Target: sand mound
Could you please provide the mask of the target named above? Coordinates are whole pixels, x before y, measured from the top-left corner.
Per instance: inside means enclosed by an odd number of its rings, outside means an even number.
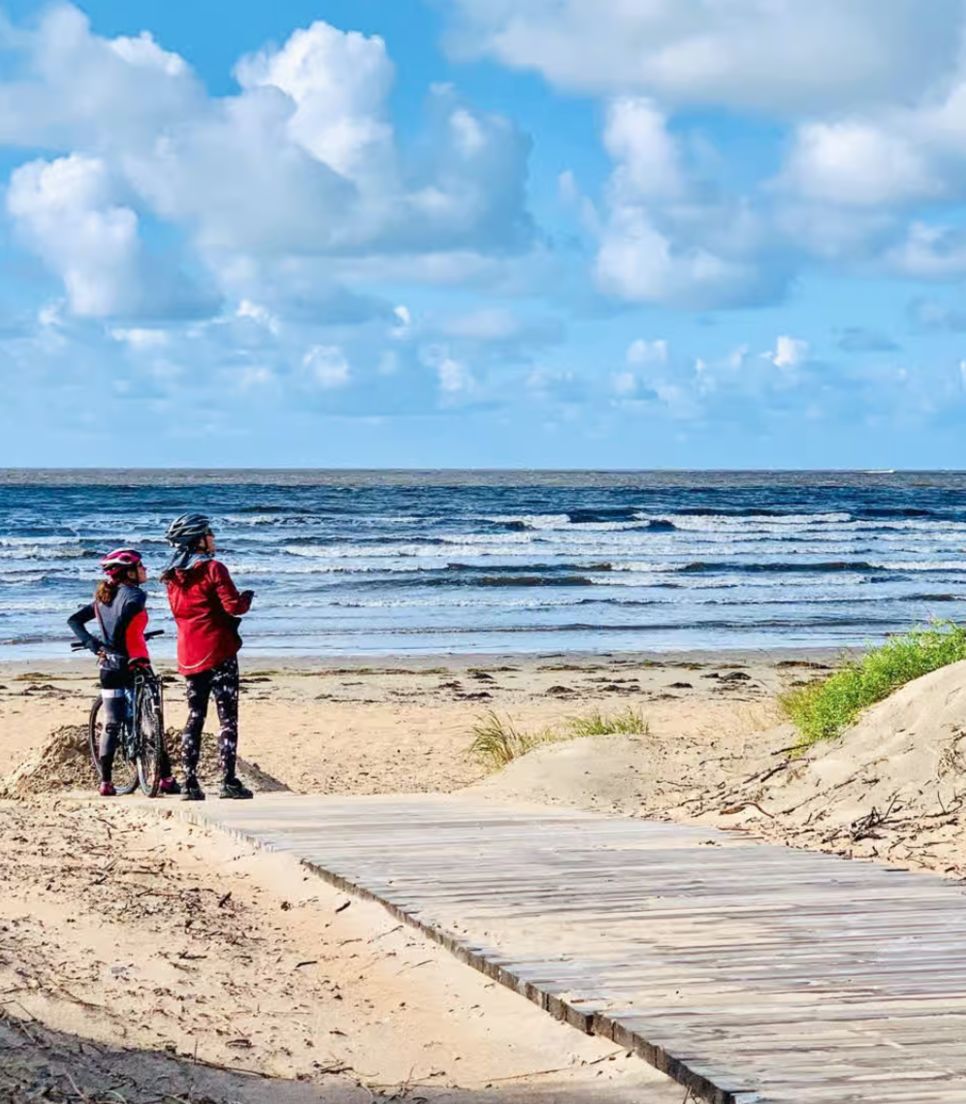
[[[750,772],[747,764],[768,761],[776,748],[786,747],[795,740],[790,726],[749,733],[745,740],[718,740],[703,733],[692,736],[656,732],[640,735],[615,735],[583,738],[544,746],[512,762],[505,769],[470,788],[472,792],[507,800],[525,800],[583,808],[603,812],[656,816],[667,815],[689,803],[701,802],[729,789]]]
[[[96,781],[89,756],[87,727],[83,725],[67,725],[56,730],[45,744],[5,778],[0,779],[0,798],[20,798],[34,795],[93,789]],[[239,757],[238,774],[247,785],[257,792],[269,792],[289,789],[283,783],[262,771],[256,766]],[[199,776],[202,784],[211,787],[220,779],[216,737],[207,733],[203,737]],[[168,730],[168,749],[177,754],[180,733]]]
[[[751,831],[764,838],[851,856],[880,858],[896,864],[966,875],[966,666],[966,660],[913,681],[871,709],[840,739],[816,745],[803,755],[793,754],[796,732],[789,724],[751,735],[742,744],[684,737],[601,737],[550,745],[528,754],[472,789],[499,798],[569,805],[604,812],[692,820]]]
[[[904,686],[886,700],[869,709],[852,728],[837,740],[815,745],[803,758],[792,760],[757,789],[756,799],[773,814],[805,824],[835,827],[858,825],[875,811],[897,817],[944,815],[966,802],[966,660],[935,671]]]

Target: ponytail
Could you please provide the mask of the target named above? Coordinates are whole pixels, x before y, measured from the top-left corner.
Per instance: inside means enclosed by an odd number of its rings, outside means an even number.
[[[96,602],[102,605],[108,605],[112,604],[118,589],[118,584],[115,579],[105,578],[98,583],[95,591],[94,598]]]
[[[113,576],[106,577],[98,582],[94,595],[95,601],[103,605],[109,605],[113,603],[121,584],[137,585],[137,572],[136,567],[122,572],[118,572]]]

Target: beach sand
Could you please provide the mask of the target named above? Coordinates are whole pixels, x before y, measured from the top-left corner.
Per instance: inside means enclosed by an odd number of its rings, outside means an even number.
[[[483,778],[487,768],[468,755],[474,723],[491,709],[528,731],[559,727],[570,717],[627,709],[641,710],[652,731],[671,737],[705,735],[726,740],[768,727],[777,718],[773,698],[778,691],[825,668],[835,658],[824,652],[795,657],[781,653],[735,653],[678,655],[493,657],[323,662],[302,659],[284,664],[242,654],[241,754],[296,791],[354,793],[454,790]],[[96,688],[94,666],[89,660],[0,665],[0,778],[44,746],[51,732],[63,725],[84,723],[88,700]],[[166,724],[179,729],[186,715],[182,686],[163,663],[158,668],[166,677]]]
[[[88,768],[62,777],[42,755],[56,730],[82,724],[95,683],[91,663],[6,664],[0,671],[0,774],[15,800],[0,801],[0,1003],[0,1098],[18,1099],[1,1077],[50,1078],[63,1068],[90,1086],[108,1066],[123,1080],[126,1101],[146,1100],[159,1077],[175,1098],[203,1090],[213,1100],[264,1100],[265,1086],[240,1070],[282,1080],[270,1090],[279,1101],[360,1101],[395,1097],[480,1104],[492,1100],[680,1102],[681,1090],[641,1063],[559,1024],[391,920],[377,905],[349,899],[293,865],[164,815],[165,801],[79,799],[71,795]],[[966,863],[958,816],[958,695],[966,664],[930,675],[871,711],[852,734],[802,757],[789,751],[795,735],[782,721],[776,695],[798,682],[828,673],[833,655],[777,653],[657,656],[561,656],[278,663],[244,655],[240,754],[294,791],[331,793],[450,792],[465,787],[497,797],[559,802],[624,815],[700,820],[785,842],[961,875]],[[497,772],[468,753],[474,726],[490,709],[522,731],[565,730],[570,719],[631,710],[647,721],[647,732],[549,743]],[[185,713],[180,684],[167,671],[167,723],[177,728]],[[881,816],[900,782],[906,787],[883,823],[865,823],[873,806]],[[932,793],[937,772],[947,787]]]

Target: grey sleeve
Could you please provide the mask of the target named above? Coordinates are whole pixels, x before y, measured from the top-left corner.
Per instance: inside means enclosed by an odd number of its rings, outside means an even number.
[[[103,645],[99,639],[87,631],[86,624],[95,619],[96,615],[94,607],[92,603],[79,609],[68,620],[68,624],[77,639],[86,647],[95,654],[100,651]]]

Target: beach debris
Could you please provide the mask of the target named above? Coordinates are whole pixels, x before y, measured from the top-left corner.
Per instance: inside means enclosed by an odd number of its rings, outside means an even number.
[[[889,824],[891,814],[898,801],[898,794],[892,797],[884,812],[880,812],[874,805],[868,814],[853,821],[849,827],[849,836],[854,843],[864,839],[877,839],[882,837],[876,831],[880,828],[885,827]]]

